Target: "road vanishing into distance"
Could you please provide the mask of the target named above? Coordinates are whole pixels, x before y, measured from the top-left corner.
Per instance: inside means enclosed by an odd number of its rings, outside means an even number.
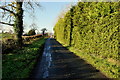
[[[107,78],[106,76],[101,73],[101,72],[91,65],[89,64],[85,61],[79,57],[74,54],[64,47],[58,42],[54,39],[52,38],[48,38],[50,39],[47,39],[44,47],[44,51],[42,57],[42,59],[38,61],[37,66],[36,66],[32,75],[31,78],[38,79],[76,79],[78,80],[92,78]]]

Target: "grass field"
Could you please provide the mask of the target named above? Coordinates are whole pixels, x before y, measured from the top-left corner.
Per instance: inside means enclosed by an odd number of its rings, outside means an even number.
[[[28,78],[31,72],[31,69],[32,71],[34,65],[35,65],[37,57],[41,55],[43,53],[39,51],[42,49],[42,48],[45,41],[45,39],[38,39],[40,40],[33,41],[32,44],[26,45],[28,46],[21,48],[23,49],[17,50],[13,50],[11,53],[7,54],[3,54],[2,57],[3,58],[2,63],[3,63],[2,66],[3,66],[2,69],[2,77],[5,78]]]

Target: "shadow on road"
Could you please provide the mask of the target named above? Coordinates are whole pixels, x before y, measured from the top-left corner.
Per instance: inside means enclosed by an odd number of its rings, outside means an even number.
[[[71,80],[77,79],[77,80],[94,78],[94,79],[98,78],[102,79],[106,79],[108,78],[104,75],[98,70],[90,64],[89,64],[84,60],[80,58],[81,57],[75,55],[75,54],[71,52],[66,48],[64,47],[58,42],[54,39],[49,39],[45,41],[47,42],[46,43],[44,52],[45,52],[43,56],[42,61],[39,68],[37,68],[39,72],[39,73],[37,71],[37,76],[38,74],[41,76],[38,78],[53,79],[73,79]],[[45,74],[47,69],[47,76],[44,77],[44,72]],[[51,60],[47,59],[49,57],[48,54],[50,54]],[[46,65],[50,64],[49,67]]]

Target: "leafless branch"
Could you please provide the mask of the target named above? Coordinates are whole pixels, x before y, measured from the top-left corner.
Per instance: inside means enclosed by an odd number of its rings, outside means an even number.
[[[14,24],[7,23],[3,22],[0,22],[1,24],[5,24],[10,26],[14,26]]]
[[[12,11],[3,7],[0,6],[0,9],[7,11],[15,16],[16,14]]]

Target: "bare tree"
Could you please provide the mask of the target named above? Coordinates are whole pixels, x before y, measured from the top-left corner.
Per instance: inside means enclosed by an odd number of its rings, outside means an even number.
[[[34,3],[36,2],[32,3],[34,2],[24,2],[24,0],[16,0],[13,2],[7,2],[1,3],[0,7],[0,11],[2,14],[2,20],[3,18],[7,20],[8,21],[3,22],[5,21],[0,21],[1,24],[10,25],[8,26],[13,26],[15,34],[16,34],[16,39],[18,46],[22,47],[23,42],[22,41],[23,26],[23,12],[24,12],[23,8],[23,4],[25,4],[25,6],[27,9],[28,10],[34,10],[35,6],[35,5],[40,7],[39,3]]]
[[[31,29],[35,29],[36,30],[38,26],[34,23],[33,23],[29,26]]]
[[[43,37],[44,35],[46,30],[47,32],[47,29],[45,28],[44,28],[42,29],[41,29]]]

